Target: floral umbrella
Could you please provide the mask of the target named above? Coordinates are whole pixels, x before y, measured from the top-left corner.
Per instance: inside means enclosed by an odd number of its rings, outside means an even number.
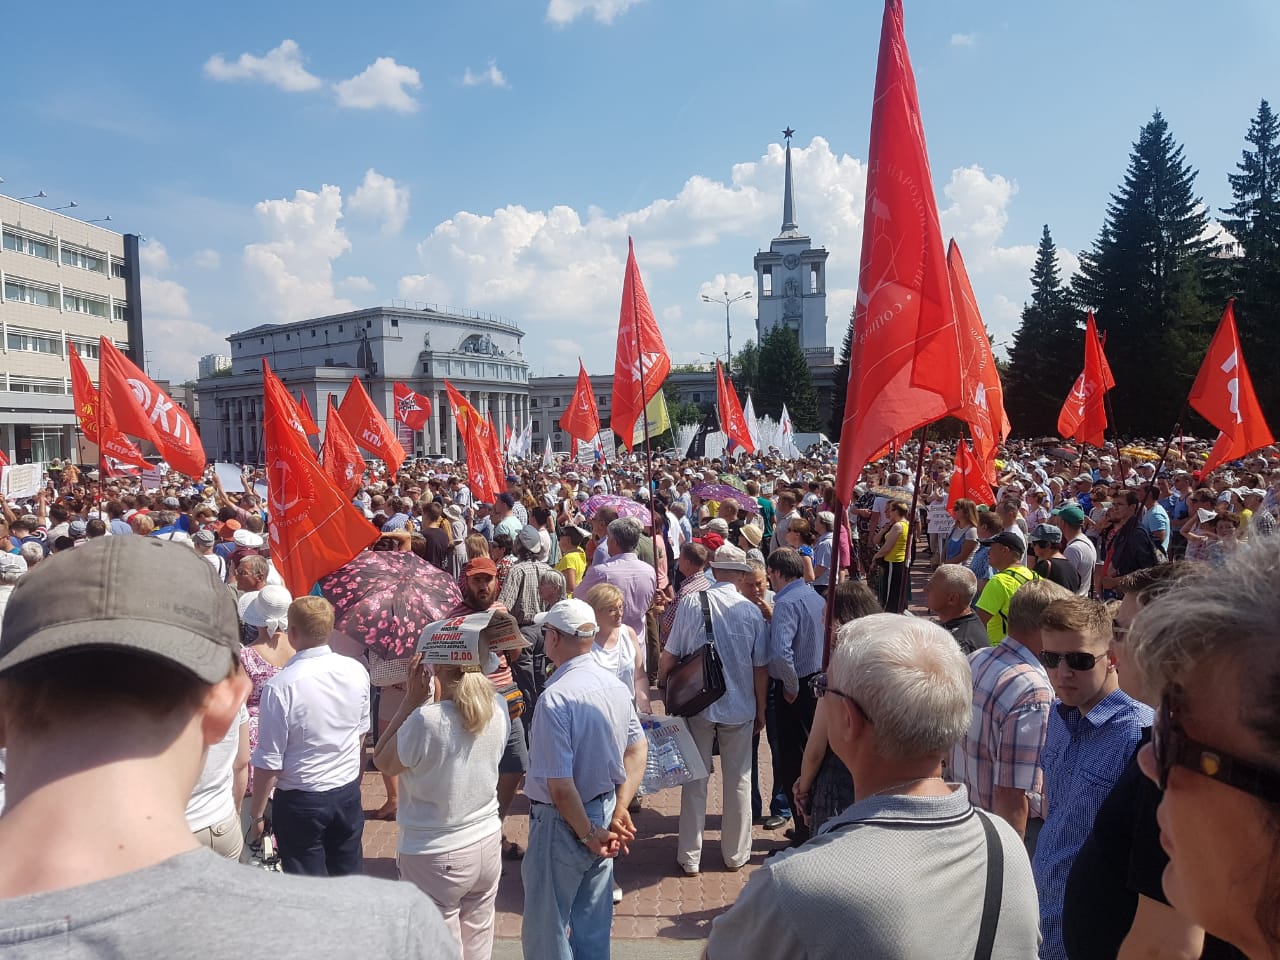
[[[760,512],[760,507],[756,499],[732,486],[724,483],[716,483],[704,482],[694,486],[691,491],[696,496],[705,501],[712,501],[721,502],[729,500],[737,504],[742,512],[754,514]]]
[[[366,550],[340,569],[321,579],[319,584],[322,595],[334,605],[336,614],[335,631],[357,640],[385,657],[396,658],[412,654],[425,626],[443,618],[462,601],[455,579],[413,553]]]
[[[647,524],[651,521],[651,514],[649,505],[626,497],[610,494],[602,494],[591,497],[583,504],[581,511],[589,520],[601,507],[608,506],[616,509],[619,517],[630,517],[638,519]]]
[[[723,473],[719,475],[719,481],[732,487],[740,491],[745,491],[745,481],[733,474],[727,473]]]

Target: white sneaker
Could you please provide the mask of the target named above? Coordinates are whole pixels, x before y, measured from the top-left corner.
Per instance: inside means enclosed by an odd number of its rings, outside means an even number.
[[[612,901],[615,905],[621,903],[623,899],[623,892],[621,887],[616,882],[613,884],[612,895]]]

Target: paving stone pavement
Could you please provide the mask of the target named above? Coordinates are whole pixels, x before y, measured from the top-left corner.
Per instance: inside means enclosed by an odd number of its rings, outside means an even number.
[[[614,908],[613,941],[640,941],[658,938],[686,943],[686,947],[673,943],[669,948],[619,945],[617,957],[637,959],[698,957],[714,918],[730,906],[750,877],[770,852],[787,847],[782,830],[772,832],[753,827],[753,856],[740,872],[727,871],[719,854],[722,790],[718,766],[709,786],[701,872],[697,877],[685,877],[675,862],[680,789],[669,789],[644,798],[644,808],[634,817],[638,833],[630,854],[619,859],[615,875],[624,892],[623,902]],[[519,862],[505,862],[497,900],[495,958],[517,957],[524,895]],[[395,857],[396,823],[369,820],[364,833],[365,873],[394,880],[397,876]],[[528,834],[528,802],[522,793],[516,798],[506,824],[506,836],[524,845]],[[929,571],[929,559],[922,548],[912,571],[912,614],[928,615],[920,605]],[[366,773],[361,784],[365,811],[377,810],[386,798],[381,778],[375,773]],[[767,743],[762,737],[760,756],[760,785],[767,802],[773,780]]]

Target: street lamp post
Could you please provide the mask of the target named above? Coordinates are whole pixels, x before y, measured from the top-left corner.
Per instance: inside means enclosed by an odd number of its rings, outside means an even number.
[[[730,376],[732,358],[731,343],[730,308],[732,304],[752,297],[752,291],[748,290],[736,296],[731,297],[726,290],[722,296],[713,297],[703,294],[701,298],[704,302],[724,303],[726,316],[726,351],[725,374]]]

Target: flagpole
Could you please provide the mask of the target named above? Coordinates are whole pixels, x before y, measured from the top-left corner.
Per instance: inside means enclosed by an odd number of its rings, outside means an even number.
[[[923,472],[924,454],[928,431],[930,424],[926,424],[921,430],[914,485],[913,489],[908,531],[910,535],[907,575],[910,576],[910,570],[915,558],[918,535],[918,531],[912,528],[918,524],[917,512]]]
[[[645,385],[644,354],[642,348],[640,332],[640,322],[635,323],[635,334],[640,387],[641,407],[640,415],[644,423],[646,491],[651,521],[653,562],[655,575],[655,592],[659,578],[656,542],[659,534],[654,503],[654,491],[652,481],[652,467],[650,445],[650,436],[647,412],[647,401],[645,397]],[[635,316],[634,291],[633,286],[633,316]]]
[[[1173,439],[1174,435],[1182,436],[1182,425],[1189,411],[1189,398],[1184,402],[1176,423],[1174,424],[1169,437],[1157,465],[1157,473],[1166,468],[1166,460],[1173,443]]]

